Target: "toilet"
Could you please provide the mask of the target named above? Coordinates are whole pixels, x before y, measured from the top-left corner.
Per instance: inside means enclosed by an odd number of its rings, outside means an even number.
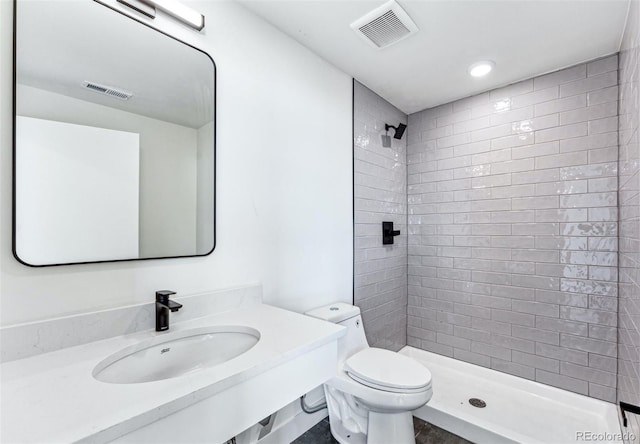
[[[412,358],[384,349],[369,347],[365,334],[359,307],[344,303],[334,303],[305,313],[306,315],[338,324],[347,328],[346,334],[338,341],[338,363],[336,376],[324,385],[332,435],[340,444],[415,444],[412,411],[426,404],[432,397],[431,374],[428,369]]]

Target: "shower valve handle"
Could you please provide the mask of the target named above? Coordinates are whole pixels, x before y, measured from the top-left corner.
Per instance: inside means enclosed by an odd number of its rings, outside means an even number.
[[[393,230],[393,222],[382,222],[382,235],[383,245],[390,245],[394,244],[394,237],[400,235],[400,230]]]

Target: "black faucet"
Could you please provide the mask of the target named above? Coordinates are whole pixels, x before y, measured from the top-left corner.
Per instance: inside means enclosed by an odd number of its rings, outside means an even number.
[[[156,292],[156,331],[165,331],[169,329],[169,322],[170,312],[175,312],[182,308],[182,305],[169,299],[169,296],[176,294],[175,291],[163,290]]]

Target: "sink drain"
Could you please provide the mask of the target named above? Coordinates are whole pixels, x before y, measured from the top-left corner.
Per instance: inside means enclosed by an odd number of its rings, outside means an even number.
[[[473,406],[477,408],[482,408],[486,407],[486,402],[478,398],[471,398],[470,400],[469,398],[469,403]]]

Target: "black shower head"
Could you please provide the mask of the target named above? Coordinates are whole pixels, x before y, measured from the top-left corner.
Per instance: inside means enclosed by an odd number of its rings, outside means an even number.
[[[402,139],[402,138],[407,127],[408,126],[402,123],[399,123],[397,128],[395,129],[395,133],[394,137],[397,139]]]
[[[385,130],[387,131],[391,128],[395,129],[394,138],[399,140],[402,139],[402,138],[407,127],[408,126],[402,123],[399,123],[397,127],[387,124],[385,124]]]

